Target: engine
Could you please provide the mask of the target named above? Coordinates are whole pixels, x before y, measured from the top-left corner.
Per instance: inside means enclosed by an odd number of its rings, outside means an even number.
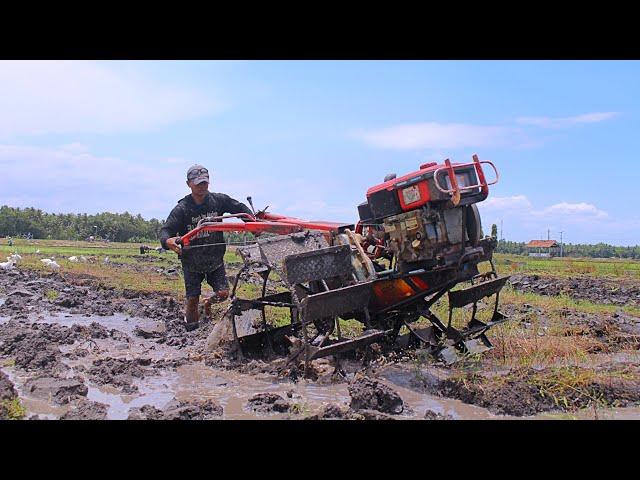
[[[487,186],[496,182],[487,183],[485,179],[481,164],[490,164],[493,168],[492,162],[480,162],[474,155],[474,162],[465,164],[451,164],[447,159],[446,166],[430,163],[422,165],[419,170],[398,178],[392,174],[387,176],[384,183],[371,188],[367,192],[367,201],[359,205],[360,228],[367,251],[372,258],[383,256],[396,258],[396,269],[401,272],[422,268],[429,269],[453,265],[460,261],[462,256],[469,257],[475,253],[479,256],[490,256],[496,242],[488,238],[479,245],[483,235],[479,213],[475,204],[485,199],[488,194]]]

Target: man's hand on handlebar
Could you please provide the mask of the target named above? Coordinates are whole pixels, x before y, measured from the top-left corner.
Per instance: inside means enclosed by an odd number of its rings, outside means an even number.
[[[181,252],[181,247],[176,241],[180,239],[180,237],[172,237],[168,239],[167,238],[166,244],[168,248],[178,254],[182,253]]]

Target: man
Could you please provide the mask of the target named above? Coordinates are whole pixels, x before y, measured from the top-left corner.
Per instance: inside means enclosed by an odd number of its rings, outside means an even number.
[[[252,214],[251,210],[244,204],[222,193],[213,193],[208,191],[209,181],[209,171],[201,165],[194,165],[187,170],[187,184],[192,193],[180,200],[171,212],[160,232],[160,241],[163,248],[172,250],[180,255],[181,247],[176,244],[176,238],[185,234],[197,226],[198,221],[206,217],[219,216],[228,213],[245,213]],[[229,285],[227,281],[223,258],[226,248],[222,232],[212,232],[192,241],[189,245],[212,245],[206,248],[208,257],[208,264],[212,265],[210,270],[204,273],[196,271],[182,260],[186,294],[185,319],[187,331],[191,331],[199,326],[199,314],[198,309],[201,292],[201,283],[205,278],[214,291],[214,295],[205,301],[205,312],[209,316],[211,304],[223,301],[229,296]]]

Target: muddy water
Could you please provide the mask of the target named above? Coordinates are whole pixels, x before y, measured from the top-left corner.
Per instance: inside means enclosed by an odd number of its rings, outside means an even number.
[[[417,414],[422,413],[423,417],[425,411],[430,410],[446,416],[450,416],[454,419],[471,419],[475,420],[490,419],[503,419],[508,417],[493,414],[484,408],[468,404],[455,399],[441,397],[417,391],[411,387],[411,381],[415,376],[415,372],[402,367],[390,366],[379,372],[381,377],[385,378],[388,382],[398,393],[406,404]]]
[[[348,405],[350,400],[347,383],[323,384],[302,380],[295,383],[288,381],[278,381],[267,375],[246,374],[206,366],[202,361],[191,361],[175,369],[159,369],[140,379],[136,378],[133,383],[139,390],[134,394],[124,394],[114,387],[107,385],[97,385],[87,378],[85,382],[89,390],[87,399],[109,405],[108,419],[126,419],[131,408],[149,405],[162,409],[175,398],[181,401],[213,399],[223,406],[223,419],[282,418],[299,418],[316,413],[329,403]],[[54,323],[69,327],[74,324],[87,325],[93,322],[127,333],[133,341],[129,342],[116,341],[112,339],[95,339],[85,347],[91,351],[82,358],[63,360],[72,369],[67,373],[68,377],[76,376],[79,365],[89,369],[95,359],[108,357],[125,359],[147,357],[153,360],[188,359],[188,353],[132,335],[135,327],[146,320],[119,314],[105,317],[63,314],[56,315],[41,313],[37,315],[30,315],[30,320],[40,323]],[[389,371],[386,377],[392,387],[398,390],[406,405],[405,411],[399,418],[408,419],[423,418],[426,409],[457,418],[498,418],[484,409],[414,391],[408,388],[409,374]],[[248,399],[257,393],[276,393],[296,404],[300,413],[295,415],[283,414],[259,415],[246,408]],[[13,380],[27,410],[27,416],[36,415],[47,418],[57,418],[68,409],[30,396],[23,387],[28,377],[21,377],[12,372]],[[78,345],[59,345],[63,354],[73,352]]]
[[[39,313],[29,313],[28,320],[32,322],[56,324],[63,326],[70,327],[75,324],[87,326],[94,322],[99,323],[109,329],[115,329],[132,336],[136,326],[147,322],[147,320],[120,313],[116,313],[110,316],[89,316],[81,314],[37,312]]]
[[[71,368],[66,376],[72,377],[91,367],[95,359],[106,358],[134,359],[144,357],[154,360],[181,360],[187,363],[175,368],[154,368],[143,378],[134,378],[133,383],[138,389],[134,394],[126,394],[111,385],[97,385],[85,374],[85,383],[89,389],[87,399],[108,405],[107,419],[126,419],[132,408],[151,405],[161,410],[175,398],[180,401],[213,399],[223,407],[223,419],[256,419],[301,418],[318,412],[329,403],[347,405],[350,400],[347,383],[321,384],[302,380],[296,383],[277,380],[265,374],[246,374],[210,367],[198,359],[190,359],[188,350],[181,350],[138,337],[133,334],[136,327],[153,321],[121,314],[109,316],[95,316],[41,313],[29,315],[31,321],[42,323],[54,323],[69,327],[75,324],[88,325],[95,321],[110,329],[115,329],[129,335],[129,340],[95,339],[82,345],[88,352],[84,357],[63,360]],[[429,394],[411,385],[417,371],[409,366],[390,365],[378,369],[377,374],[400,395],[405,403],[405,410],[397,419],[423,419],[427,410],[456,419],[490,419],[519,418],[494,415],[486,409],[458,401]],[[2,367],[15,384],[27,413],[27,418],[33,415],[54,419],[64,414],[69,407],[30,396],[23,387],[29,377],[18,373],[14,367]],[[298,414],[257,414],[246,407],[249,398],[257,393],[277,393],[297,406]],[[586,410],[577,414],[543,414],[527,418],[536,419],[606,419],[640,419],[640,407],[592,411]],[[78,347],[77,343],[73,345],[59,345],[63,354],[71,353]],[[624,354],[637,360],[637,352]],[[603,363],[613,359],[602,357]],[[423,374],[430,375],[427,369]]]
[[[56,405],[52,402],[30,396],[24,391],[24,384],[29,377],[21,375],[12,367],[4,366],[1,370],[9,377],[17,391],[21,402],[27,412],[25,418],[29,418],[33,415],[38,415],[44,419],[55,419],[67,412],[67,407]]]

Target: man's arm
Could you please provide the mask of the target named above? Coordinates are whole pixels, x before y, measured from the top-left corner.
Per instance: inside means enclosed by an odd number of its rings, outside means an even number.
[[[161,246],[166,250],[170,249],[179,253],[179,248],[175,243],[175,237],[182,228],[184,228],[184,222],[182,209],[177,205],[171,212],[165,223],[161,229],[159,234]]]

